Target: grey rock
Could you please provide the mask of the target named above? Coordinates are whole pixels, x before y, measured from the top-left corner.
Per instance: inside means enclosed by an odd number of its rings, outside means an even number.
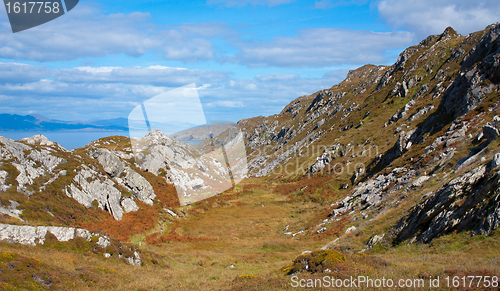
[[[126,213],[131,212],[133,212],[139,210],[138,206],[137,205],[133,200],[134,199],[128,198],[126,198],[122,200],[121,204],[124,209]]]
[[[114,186],[114,182],[105,177],[100,177],[95,171],[84,166],[73,179],[73,183],[66,188],[65,191],[66,195],[74,199],[88,208],[91,207],[94,200],[98,202],[98,206],[102,209],[106,209],[116,219],[120,221],[123,215],[123,211],[120,205],[121,192],[116,188]]]
[[[493,158],[491,162],[491,167],[494,168],[499,167],[500,165],[500,153],[496,153]]]
[[[479,105],[484,99],[494,89],[494,84],[487,84],[483,82],[485,79],[496,80],[500,77],[500,63],[497,58],[500,48],[500,40],[498,37],[500,33],[500,24],[497,23],[489,27],[487,33],[483,36],[481,40],[462,61],[460,74],[445,92],[441,101],[441,106],[445,112],[455,118],[465,114]]]
[[[105,172],[109,174],[113,178],[119,176],[123,171],[125,167],[123,162],[115,155],[109,150],[104,148],[94,148],[90,150],[89,155],[93,158],[98,160],[103,167]]]
[[[128,264],[130,265],[137,266],[141,266],[142,264],[142,262],[139,254],[136,250],[133,255],[133,257],[129,257],[125,258]]]
[[[500,117],[498,116],[494,116],[493,121],[493,125],[495,128],[500,129]]]
[[[19,210],[16,208],[20,205],[18,202],[11,200],[9,201],[11,205],[7,207],[2,206],[1,202],[0,205],[0,213],[11,216],[11,217],[24,221],[20,216],[22,214],[23,210]]]
[[[48,175],[53,174],[53,170],[59,165],[67,161],[66,160],[52,154],[53,149],[42,147],[41,149],[30,146],[20,142],[16,142],[10,139],[4,137],[0,137],[0,159],[11,160],[11,164],[19,171],[19,175],[16,178],[18,185],[18,192],[29,194],[26,190],[26,187],[33,184],[35,179]],[[33,139],[29,138],[27,142],[47,144],[46,138],[38,136],[35,136]]]
[[[153,205],[153,199],[157,196],[154,192],[153,188],[149,182],[143,177],[136,172],[127,168],[125,176],[120,184],[122,184],[139,200],[149,205]]]
[[[430,177],[425,175],[420,177],[412,183],[411,187],[415,188],[417,187],[421,187],[426,181],[430,179]]]
[[[488,125],[483,126],[482,131],[484,135],[484,136],[488,141],[492,141],[498,138],[499,134],[499,132],[497,128],[490,124],[486,124]]]
[[[156,196],[152,186],[146,179],[120,160],[121,159],[109,150],[102,148],[95,148],[90,151],[90,156],[97,160],[103,167],[106,173],[118,183],[125,188],[139,200],[149,205],[153,205],[153,200]],[[115,198],[113,195],[113,207],[115,202]],[[160,157],[159,160],[163,160]]]
[[[371,238],[367,244],[367,248],[370,249],[372,248],[379,243],[382,242],[383,238],[384,238],[385,234],[381,234],[383,235],[375,235]]]
[[[45,238],[45,237],[49,232],[54,235],[57,239],[58,241],[62,242],[66,242],[75,238],[75,228],[67,227],[62,227],[44,226],[40,226],[38,227],[37,228],[36,233],[38,240],[38,244],[44,244]]]
[[[462,231],[470,229],[480,234],[490,234],[500,223],[500,202],[498,195],[500,172],[496,172],[491,178],[487,178],[487,167],[483,165],[459,176],[442,187],[435,193],[426,198],[412,209],[409,215],[401,220],[394,229],[397,243],[410,238],[410,242],[421,242],[426,243],[441,235],[455,231]]]
[[[55,143],[51,141],[43,135],[41,134],[26,138],[20,140],[31,145],[36,145],[49,146],[53,146]]]
[[[0,224],[0,240],[5,241],[11,243],[17,243],[32,246],[36,245],[36,239],[38,238],[36,230],[36,227]]]
[[[6,171],[0,170],[0,194],[8,190],[11,186],[6,184],[6,179],[8,175],[8,173]]]
[[[416,113],[410,117],[409,116],[408,121],[412,122],[412,121],[417,119],[431,111],[435,107],[432,105],[427,107],[426,107],[420,110]]]
[[[345,232],[347,234],[353,232],[354,232],[358,229],[354,226],[352,226],[348,228]]]
[[[413,100],[411,100],[401,109],[396,112],[389,120],[388,123],[391,124],[397,122],[398,120],[403,118],[407,116],[409,109],[415,105],[415,101]]]
[[[50,233],[55,236],[58,241],[65,242],[72,240],[78,237],[86,240],[90,242],[97,240],[95,247],[106,248],[113,244],[108,236],[96,233],[93,233],[85,229],[67,227],[45,226],[38,226],[38,227],[22,225],[14,225],[0,224],[0,241],[4,241],[10,243],[20,244],[30,246],[42,245],[45,243],[46,235]],[[131,249],[134,254],[130,257],[123,257],[128,264],[136,266],[141,266],[142,262],[139,251]],[[111,257],[110,253],[107,257]]]
[[[382,164],[387,165],[391,163],[392,161],[400,156],[405,152],[410,149],[413,143],[413,141],[416,137],[416,129],[414,129],[407,132],[403,131],[400,134],[398,140],[394,146],[390,149],[388,150],[384,156],[381,161]]]

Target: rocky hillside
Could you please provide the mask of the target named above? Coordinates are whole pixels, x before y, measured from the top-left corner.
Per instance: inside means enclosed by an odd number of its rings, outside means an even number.
[[[268,176],[295,182],[313,176],[330,177],[330,183],[336,187],[343,198],[332,204],[332,216],[317,228],[322,231],[339,215],[356,212],[362,219],[373,218],[396,206],[423,200],[393,231],[398,241],[412,238],[418,241],[426,242],[444,233],[474,228],[478,233],[488,233],[498,226],[500,219],[496,197],[498,181],[496,171],[498,146],[499,114],[500,52],[500,24],[494,24],[481,31],[463,36],[448,28],[440,35],[432,35],[401,53],[395,64],[391,66],[367,65],[349,72],[345,80],[339,84],[311,95],[297,98],[276,115],[242,120],[237,124],[246,135],[249,171],[255,177]],[[478,200],[484,207],[478,209]],[[427,233],[419,233],[428,228]]]
[[[168,136],[177,140],[185,140],[183,141],[192,140],[199,140],[199,141],[208,139],[212,136],[216,136],[220,134],[226,130],[234,126],[234,124],[217,124],[203,127],[196,127],[182,131],[177,133],[171,134]]]
[[[264,290],[251,284],[264,278],[244,274],[233,280],[232,269],[262,270],[262,264],[281,264],[291,249],[322,243],[323,251],[305,251],[282,270],[286,276],[297,273],[338,272],[348,277],[362,269],[396,271],[400,275],[409,275],[397,265],[405,261],[405,256],[393,258],[393,252],[401,252],[401,245],[416,243],[432,243],[458,233],[472,237],[482,236],[488,242],[491,252],[475,261],[489,259],[487,275],[496,274],[498,266],[498,244],[495,240],[495,230],[500,224],[500,107],[500,24],[494,24],[481,31],[463,36],[448,28],[440,35],[432,35],[402,52],[393,66],[367,65],[349,72],[345,80],[337,85],[294,100],[277,115],[242,120],[216,137],[194,146],[177,141],[158,131],[152,131],[143,138],[130,140],[124,137],[111,137],[98,140],[82,148],[69,151],[41,136],[15,141],[0,136],[0,240],[29,245],[40,245],[52,241],[70,241],[101,253],[107,258],[115,256],[133,265],[141,265],[146,261],[138,248],[144,237],[148,248],[168,253],[167,242],[175,245],[171,261],[191,279],[194,270],[206,276],[198,286],[215,286],[214,278],[230,278],[235,290],[249,289]],[[151,277],[163,279],[159,284],[178,279],[173,267],[167,280],[163,280],[164,269],[151,268]],[[393,266],[380,257],[358,256],[354,253],[373,254],[377,248],[386,250]],[[275,277],[275,270],[270,270],[268,290],[273,290],[271,280],[289,280]],[[431,274],[444,276],[442,266],[424,259],[438,270]],[[472,245],[484,245],[482,240],[463,239]],[[427,254],[435,255],[436,249],[430,245]],[[411,274],[428,279],[428,273]],[[445,274],[457,274],[456,270],[447,270]],[[128,245],[114,239],[136,243]],[[218,193],[225,194],[203,200]]]

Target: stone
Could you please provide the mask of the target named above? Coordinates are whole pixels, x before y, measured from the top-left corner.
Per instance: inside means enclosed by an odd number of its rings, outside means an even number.
[[[61,242],[62,241],[66,242],[75,238],[75,228],[67,227],[61,227],[43,226],[39,226],[36,231],[38,239],[40,244],[44,244],[45,238],[45,237],[49,232],[54,235],[57,239],[57,240]]]
[[[127,188],[131,192],[134,197],[143,202],[149,205],[153,205],[153,200],[156,196],[154,192],[153,188],[149,182],[145,178],[134,171],[128,168],[124,177],[121,184]]]
[[[355,231],[358,229],[354,226],[352,226],[348,228],[345,232],[345,234],[347,234]]]
[[[126,213],[131,212],[133,212],[139,210],[139,208],[135,202],[130,198],[126,198],[122,200],[121,204],[124,209]]]
[[[499,134],[498,129],[491,125],[492,124],[488,124],[484,126],[483,125],[482,131],[484,135],[484,136],[488,141],[492,141],[498,138]]]
[[[20,205],[18,202],[11,200],[9,201],[11,205],[7,207],[2,206],[1,202],[0,205],[0,213],[11,216],[11,217],[24,221],[20,216],[22,214],[23,210],[19,210],[16,208]]]
[[[422,243],[427,243],[444,234],[456,231],[472,230],[476,233],[489,235],[500,223],[500,204],[495,193],[499,186],[500,176],[500,170],[489,177],[486,165],[483,165],[464,173],[443,186],[435,193],[426,197],[411,210],[409,215],[400,220],[394,229],[396,243],[409,239],[411,243],[417,242]]]
[[[496,153],[493,158],[491,162],[491,167],[494,168],[499,167],[500,165],[500,153]]]
[[[98,206],[102,209],[107,209],[116,220],[121,220],[123,215],[123,211],[120,205],[121,192],[113,186],[114,182],[105,177],[104,177],[102,182],[97,173],[93,170],[83,167],[73,179],[73,183],[68,186],[65,190],[67,196],[74,199],[88,208],[92,206],[92,201],[98,201]],[[91,180],[89,183],[88,179]]]
[[[78,237],[82,238],[89,242],[92,242],[94,237],[98,238],[95,247],[106,248],[112,244],[110,238],[106,236],[91,232],[85,229],[77,229],[70,227],[42,226],[37,227],[24,225],[16,225],[0,224],[0,241],[4,241],[10,243],[20,244],[29,246],[44,245],[46,234],[50,233],[54,235],[59,242],[66,242]],[[138,266],[142,265],[140,254],[137,250],[131,249],[127,249],[134,252],[131,257],[125,257],[125,261],[131,265]],[[108,252],[103,254],[107,258],[112,257]],[[124,248],[120,245],[120,249]]]
[[[35,135],[31,137],[22,139],[21,140],[28,144],[32,145],[36,145],[36,144],[44,146],[53,146],[54,144],[54,142],[50,141],[48,138],[41,134],[37,135]]]
[[[386,234],[381,234],[383,235],[375,235],[371,238],[367,244],[367,248],[370,249],[374,247],[376,245],[382,241],[385,235]]]
[[[411,187],[414,188],[420,187],[428,180],[429,180],[430,177],[425,175],[420,177],[412,183]]]
[[[444,113],[448,114],[454,118],[465,114],[477,106],[492,92],[494,85],[485,85],[482,80],[488,79],[495,80],[499,77],[500,73],[499,67],[500,63],[495,59],[499,52],[499,42],[500,24],[496,23],[488,28],[487,32],[464,59],[461,65],[461,70],[459,75],[447,89],[442,98],[440,106],[443,108]]]
[[[98,160],[103,167],[104,171],[108,174],[113,178],[119,176],[123,171],[125,167],[123,162],[115,155],[109,150],[104,148],[94,148],[90,150],[89,155],[93,158]]]

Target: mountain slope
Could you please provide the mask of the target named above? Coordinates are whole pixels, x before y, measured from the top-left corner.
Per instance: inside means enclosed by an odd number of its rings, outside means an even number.
[[[43,227],[53,225],[103,231],[112,237],[133,243],[142,250],[160,252],[173,267],[168,269],[154,265],[139,273],[165,289],[194,289],[265,290],[290,289],[291,274],[318,280],[328,272],[344,280],[352,276],[433,278],[449,276],[497,276],[500,271],[498,262],[500,213],[499,189],[500,163],[499,134],[500,24],[494,24],[481,31],[463,37],[449,27],[440,35],[431,36],[404,51],[393,66],[367,65],[349,72],[345,80],[339,84],[293,101],[277,115],[242,120],[234,127],[196,146],[181,144],[159,132],[151,132],[144,138],[133,142],[123,137],[105,138],[70,152],[39,136],[17,142],[0,138],[0,213],[0,223]],[[200,156],[217,146],[230,144],[239,134],[243,132],[251,177],[220,195],[181,207],[171,180],[192,188],[215,187],[207,170],[214,169],[221,174],[223,165],[204,159],[193,161],[186,156]],[[80,266],[59,264],[71,272],[62,272],[64,279],[75,272],[85,278]],[[108,283],[104,289],[125,289],[131,281],[117,275],[120,279],[116,286]],[[167,159],[187,168],[178,174],[165,164]],[[68,256],[88,259],[72,247]],[[16,261],[6,254],[0,260]],[[110,252],[120,257],[126,251]],[[21,253],[16,245],[7,247]],[[120,270],[135,273],[121,265]],[[116,277],[102,274],[96,278]],[[95,267],[98,259],[91,257]]]

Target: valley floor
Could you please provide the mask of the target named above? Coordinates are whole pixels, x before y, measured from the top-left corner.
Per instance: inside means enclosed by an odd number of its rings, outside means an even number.
[[[381,244],[360,254],[359,246],[367,244],[364,237],[352,235],[340,245],[334,247],[343,257],[331,272],[319,273],[303,272],[288,276],[282,270],[304,251],[315,251],[344,233],[347,227],[341,219],[336,223],[337,233],[316,233],[300,232],[317,223],[317,213],[327,208],[327,201],[299,195],[291,196],[273,192],[273,181],[252,180],[222,195],[182,208],[185,217],[174,219],[166,215],[159,219],[158,224],[146,234],[133,236],[131,242],[141,246],[141,250],[153,252],[163,257],[163,261],[138,267],[128,265],[116,258],[108,259],[78,245],[65,243],[49,243],[43,246],[30,247],[5,243],[0,243],[0,290],[216,290],[295,290],[300,281],[304,286],[313,279],[324,280],[325,276],[344,279],[352,277],[365,276],[374,279],[390,278],[396,282],[400,279],[424,280],[425,284],[420,290],[475,290],[479,288],[469,288],[469,280],[465,288],[446,288],[445,278],[463,278],[469,276],[500,276],[500,244],[498,231],[489,236],[471,236],[466,233],[451,234],[435,240],[430,244],[393,246]],[[429,280],[440,276],[440,288],[429,288]],[[349,290],[366,289],[358,286]],[[329,286],[322,285],[326,291]]]

